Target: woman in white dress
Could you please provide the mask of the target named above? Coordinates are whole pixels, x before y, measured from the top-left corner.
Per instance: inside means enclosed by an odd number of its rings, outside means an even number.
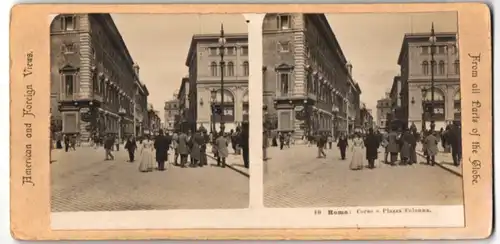
[[[149,172],[153,171],[154,167],[153,148],[153,143],[148,138],[142,142],[140,152],[140,160],[139,171],[142,172]]]
[[[364,141],[361,137],[359,133],[360,132],[356,132],[352,141],[351,148],[352,156],[350,165],[350,169],[353,170],[361,170],[363,167],[364,154],[365,148]]]

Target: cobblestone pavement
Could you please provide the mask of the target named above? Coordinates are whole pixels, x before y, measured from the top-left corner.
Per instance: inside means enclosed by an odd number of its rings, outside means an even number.
[[[360,171],[353,171],[349,169],[350,151],[347,152],[347,161],[340,160],[340,151],[336,148],[326,150],[327,158],[317,158],[317,148],[304,145],[296,145],[281,151],[278,147],[269,148],[269,159],[264,167],[264,206],[269,207],[318,207],[341,206],[368,206],[399,205],[444,205],[463,204],[462,178],[456,176],[436,166],[423,165],[423,158],[419,158],[419,164],[410,166],[391,166],[383,163],[383,154],[381,149],[376,164],[376,169],[371,170],[366,168]]]
[[[248,208],[249,198],[249,182],[248,177],[243,176],[228,168],[221,168],[213,166],[208,166],[201,168],[179,168],[169,163],[166,171],[156,171],[148,173],[142,173],[138,170],[139,162],[127,162],[128,157],[126,151],[114,152],[116,159],[111,161],[104,161],[104,150],[82,147],[67,153],[61,150],[54,150],[52,155],[51,172],[52,212],[67,211],[108,211],[141,210],[192,209]],[[214,164],[213,160],[209,159],[209,164]]]

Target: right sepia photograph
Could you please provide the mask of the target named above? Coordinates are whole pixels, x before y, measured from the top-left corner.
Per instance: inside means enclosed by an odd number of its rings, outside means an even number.
[[[435,12],[431,13],[360,13],[350,14],[290,13],[268,13],[263,20],[263,66],[264,206],[270,208],[305,208],[310,207],[464,205],[461,157],[461,110],[458,17],[456,12]]]

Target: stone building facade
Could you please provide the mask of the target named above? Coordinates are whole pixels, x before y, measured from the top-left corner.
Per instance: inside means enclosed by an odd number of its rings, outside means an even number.
[[[387,93],[385,98],[378,99],[376,109],[377,107],[377,125],[379,129],[384,130],[388,130],[388,128],[392,119],[392,100],[389,93]]]
[[[179,101],[177,100],[177,96],[174,97],[176,98],[165,102],[164,113],[164,126],[166,130],[171,131],[175,130],[175,121],[179,114]]]
[[[293,132],[294,138],[299,138],[317,131],[326,131],[336,133],[350,129],[360,122],[360,101],[359,97],[361,93],[359,86],[352,78],[352,66],[348,63],[324,14],[282,13],[278,14],[266,14],[263,23],[263,102],[267,107],[268,114],[274,114],[278,121],[276,130],[286,132]]]
[[[249,109],[248,96],[248,79],[249,73],[248,50],[248,38],[247,34],[225,34],[226,41],[224,53],[224,90],[221,92],[221,83],[220,50],[218,42],[220,34],[201,34],[193,36],[192,40],[185,64],[189,69],[189,93],[188,95],[190,116],[189,121],[190,127],[193,131],[202,126],[206,128],[212,128],[211,124],[214,123],[218,132],[220,126],[221,116],[218,115],[212,116],[211,102],[214,102],[219,106],[221,102],[221,95],[224,95],[224,116],[225,132],[236,128],[242,121],[248,121],[248,113]],[[212,91],[217,91],[215,102],[211,97]]]
[[[407,101],[408,124],[414,123],[419,131],[422,127],[422,121],[426,122],[425,128],[429,129],[431,120],[435,121],[436,129],[445,128],[448,123],[461,120],[460,91],[460,66],[456,33],[440,33],[435,33],[436,39],[434,61],[434,79],[435,83],[434,96],[434,118],[431,118],[427,115],[423,115],[424,106],[431,104],[431,54],[429,38],[431,33],[409,34],[405,34],[398,60],[401,70],[401,79],[403,83],[407,83],[407,87],[403,87],[403,99]]]
[[[87,141],[92,134],[104,134],[109,133],[116,134],[122,137],[134,134],[134,123],[136,132],[140,132],[140,123],[138,113],[142,114],[146,109],[146,105],[143,101],[147,100],[148,92],[146,86],[139,81],[138,68],[134,63],[121,36],[109,14],[62,14],[55,17],[50,27],[51,69],[51,111],[53,116],[54,124],[60,124],[62,134],[79,134],[82,141]]]
[[[188,121],[192,121],[191,117],[189,113],[190,112],[189,107],[189,100],[188,100],[190,88],[189,90],[189,77],[185,77],[181,79],[181,83],[177,94],[178,108],[178,115],[174,120],[174,126],[175,130],[180,130],[182,124],[188,123],[186,122]]]

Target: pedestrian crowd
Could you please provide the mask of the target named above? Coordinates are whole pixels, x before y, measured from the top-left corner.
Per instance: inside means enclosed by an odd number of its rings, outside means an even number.
[[[419,142],[422,147],[422,153],[426,160],[426,164],[433,166],[436,164],[436,157],[439,153],[451,153],[453,160],[453,164],[458,167],[462,159],[461,136],[461,128],[459,123],[455,122],[436,132],[432,123],[431,128],[427,130],[417,131],[415,124],[411,124],[410,128],[405,127],[401,128],[389,128],[389,131],[383,133],[370,127],[365,134],[362,129],[355,129],[353,134],[348,134],[343,132],[336,138],[329,132],[319,132],[304,137],[307,141],[308,146],[317,145],[317,158],[327,158],[326,149],[332,149],[335,141],[340,152],[341,160],[346,160],[346,151],[350,150],[350,169],[357,170],[364,168],[364,159],[368,162],[367,168],[374,170],[380,147],[384,152],[383,163],[393,166],[399,165],[403,166],[408,165],[412,165],[417,163],[417,146]],[[281,151],[293,145],[293,137],[291,132],[279,132],[271,137],[271,146],[278,147],[278,141]],[[438,146],[440,142],[443,148],[442,152],[439,151]]]
[[[175,131],[171,134],[160,129],[157,136],[150,136],[146,135],[138,138],[129,135],[124,144],[124,148],[128,153],[128,162],[132,163],[139,159],[139,172],[150,172],[156,169],[160,171],[166,170],[165,162],[169,161],[169,153],[174,154],[171,158],[173,165],[184,168],[189,167],[193,168],[198,167],[203,167],[208,165],[207,150],[207,146],[211,145],[211,152],[219,167],[225,168],[227,165],[226,159],[229,154],[229,145],[231,145],[235,155],[242,155],[244,167],[249,168],[249,131],[248,123],[244,123],[228,133],[223,132],[208,132],[202,125],[194,132],[187,129],[183,129]],[[95,149],[102,147],[104,148],[106,161],[115,159],[114,150],[119,151],[121,142],[115,134],[108,134],[103,136],[94,135],[90,139],[91,146]],[[56,137],[56,149],[62,149],[64,144],[65,152],[76,151],[79,144],[79,136],[67,134],[61,137]]]

